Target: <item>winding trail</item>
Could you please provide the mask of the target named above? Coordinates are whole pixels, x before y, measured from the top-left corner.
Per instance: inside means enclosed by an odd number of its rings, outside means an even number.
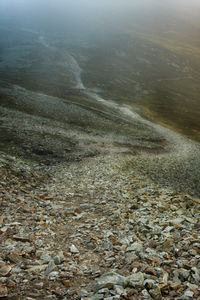
[[[103,98],[99,95],[98,91],[94,89],[88,89],[84,84],[82,80],[82,74],[83,70],[82,70],[73,54],[66,52],[65,57],[65,61],[64,63],[69,70],[71,71],[74,77],[76,84],[75,89],[81,90],[85,94],[96,101],[103,103],[106,106],[116,109],[121,112],[124,117],[128,117],[134,120],[136,120],[146,125],[151,127],[164,137],[171,145],[171,150],[175,151],[178,156],[185,159],[191,155],[193,156],[196,152],[200,153],[200,147],[198,143],[194,142],[183,136],[169,129],[158,124],[152,122],[141,117],[140,115],[133,111],[131,107],[127,105],[120,105],[116,103],[112,100],[107,100]],[[46,48],[50,51],[59,51],[59,49],[49,43],[48,39],[43,33],[26,28],[23,28],[20,30],[31,33],[37,37],[39,42],[42,46]],[[175,79],[167,79],[170,80],[177,80],[181,78],[177,78]],[[163,79],[159,79],[162,81]],[[172,154],[175,155],[175,153]]]
[[[152,172],[152,177],[163,183],[169,183],[170,185],[181,186],[181,190],[185,190],[200,196],[200,188],[198,183],[200,179],[200,145],[196,142],[192,141],[185,137],[167,128],[143,118],[135,112],[127,105],[119,105],[113,101],[102,98],[95,89],[88,89],[84,84],[82,80],[82,70],[74,56],[68,52],[66,55],[66,64],[70,69],[74,76],[76,83],[76,88],[80,90],[92,99],[102,103],[106,106],[113,108],[119,111],[124,118],[128,118],[142,123],[153,129],[164,137],[169,143],[167,149],[167,153],[156,155],[156,161],[152,161],[149,157],[146,159],[147,154],[143,154],[143,161],[138,160],[137,164],[139,164],[139,169],[144,169],[151,174]],[[44,37],[40,38],[40,43],[51,51],[55,51],[56,49],[47,43]],[[148,163],[144,166],[145,158]]]
[[[74,56],[71,54],[67,53],[66,58],[66,65],[70,66],[70,68],[75,78],[76,82],[76,88],[81,90],[88,96],[96,101],[100,102],[109,107],[113,107],[122,113],[125,117],[127,116],[144,124],[151,127],[159,133],[163,135],[172,145],[173,149],[181,156],[184,156],[184,160],[188,155],[195,150],[199,149],[198,144],[175,132],[174,132],[169,129],[145,119],[135,112],[127,105],[120,105],[116,103],[112,100],[107,100],[101,97],[96,90],[92,89],[88,89],[84,84],[82,80],[81,73],[82,75],[82,70]],[[43,46],[47,47],[50,49],[57,50],[48,44],[45,40],[45,38],[40,36],[40,40]]]

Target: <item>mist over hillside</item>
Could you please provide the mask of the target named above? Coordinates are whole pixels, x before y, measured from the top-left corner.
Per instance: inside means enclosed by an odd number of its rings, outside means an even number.
[[[71,88],[76,95],[77,78],[69,58],[71,54],[81,70],[81,75],[83,83],[86,88],[97,89],[103,98],[122,104],[126,104],[139,111],[144,116],[173,128],[194,139],[199,141],[199,92],[199,59],[200,53],[199,32],[200,24],[199,20],[200,6],[197,0],[188,1],[172,0],[162,2],[155,0],[132,1],[128,0],[96,1],[89,0],[67,1],[62,0],[56,1],[2,0],[0,4],[0,78],[32,90],[40,91],[55,96],[67,97]]]
[[[200,260],[200,143],[200,4],[198,0],[0,0],[0,298],[12,300],[60,299],[67,300],[90,300],[191,299],[200,299]]]
[[[150,152],[158,153],[169,150],[165,135],[154,128],[152,121],[173,129],[197,141],[200,141],[199,107],[200,81],[199,64],[199,21],[198,14],[200,7],[198,1],[166,1],[162,3],[155,0],[131,1],[94,1],[90,0],[68,1],[43,1],[3,0],[0,4],[0,118],[1,150],[17,156],[50,164],[58,161],[78,159],[88,156],[94,156],[100,153],[121,152],[127,153]],[[149,120],[144,121],[141,116]]]

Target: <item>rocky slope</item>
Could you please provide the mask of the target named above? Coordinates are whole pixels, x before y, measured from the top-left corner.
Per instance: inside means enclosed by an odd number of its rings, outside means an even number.
[[[0,170],[1,174],[0,187],[1,206],[0,229],[0,297],[6,299],[108,299],[199,299],[200,295],[199,282],[200,278],[199,207],[199,145],[139,118],[133,118],[124,108],[84,99],[84,105],[80,100],[69,101],[33,92],[4,82],[1,86],[1,106],[0,110],[1,146]]]
[[[87,158],[80,162],[74,162],[52,167],[28,167],[16,159],[1,158],[1,204],[0,235],[1,243],[0,272],[1,276],[0,295],[9,299],[123,299],[199,299],[200,292],[199,285],[200,276],[199,269],[199,212],[200,200],[163,186],[150,180],[148,176],[143,175],[133,168],[131,171],[124,168],[125,158],[123,154],[117,154]]]

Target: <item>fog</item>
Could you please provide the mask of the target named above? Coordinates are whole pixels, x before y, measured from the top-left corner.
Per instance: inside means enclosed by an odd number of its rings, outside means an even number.
[[[157,18],[157,26],[169,26],[170,21],[177,19],[189,18],[191,13],[195,16],[195,10],[200,8],[200,2],[197,0],[167,0],[165,1],[151,0],[75,0],[17,0],[1,0],[0,5],[0,22],[1,26],[14,26],[18,28],[27,27],[38,30],[60,34],[71,31],[78,32],[95,32],[95,30],[105,31],[114,30],[117,28],[123,30],[120,26],[133,28],[133,24],[137,26],[151,26]]]
[[[194,0],[53,0],[0,0],[0,79],[17,84],[31,90],[43,92],[47,94],[67,98],[80,97],[80,89],[84,98],[86,94],[95,101],[102,100],[142,107],[147,107],[166,122],[173,122],[172,126],[179,126],[181,130],[188,131],[192,128],[199,132],[199,100],[200,88],[199,84],[200,76],[200,41],[199,37],[200,23],[200,0]],[[74,95],[70,94],[72,88]]]

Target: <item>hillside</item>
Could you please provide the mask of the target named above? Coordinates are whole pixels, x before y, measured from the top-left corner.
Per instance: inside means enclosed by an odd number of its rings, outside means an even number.
[[[0,299],[19,300],[46,300],[50,299],[77,300],[147,300],[156,299],[179,300],[200,299],[200,122],[199,23],[200,6],[198,0],[169,0],[162,2],[155,0],[130,1],[114,0],[51,1],[47,0],[0,0]]]
[[[1,105],[0,112],[1,146],[0,164],[1,180],[0,184],[1,202],[0,235],[1,243],[0,273],[1,275],[0,296],[9,299],[140,299],[198,299],[199,295],[199,205],[199,198],[187,194],[199,196],[199,145],[169,130],[141,118],[126,106],[118,106],[113,103],[95,102],[87,97],[70,100],[59,98],[28,90],[4,81],[1,85]]]

